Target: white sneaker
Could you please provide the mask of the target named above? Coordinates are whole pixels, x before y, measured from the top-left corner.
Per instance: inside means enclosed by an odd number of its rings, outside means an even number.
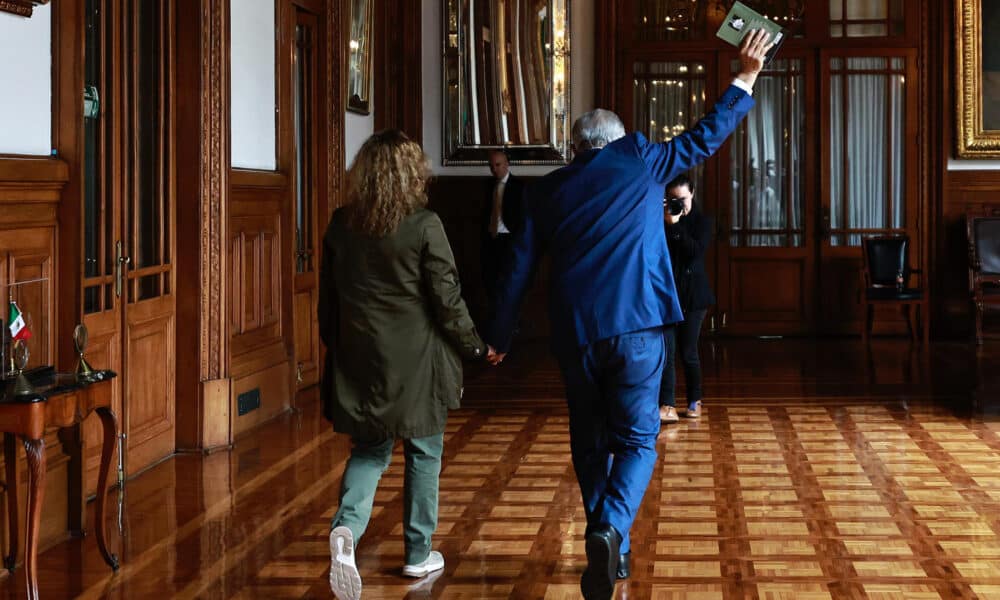
[[[339,526],[333,529],[330,534],[329,540],[331,556],[331,565],[329,575],[329,581],[332,592],[338,600],[361,600],[362,581],[356,565],[355,558],[353,534],[348,527]]]
[[[402,571],[404,576],[415,577],[423,577],[433,572],[444,568],[444,560],[442,555],[436,551],[431,551],[426,559],[421,563],[414,565],[405,565]]]

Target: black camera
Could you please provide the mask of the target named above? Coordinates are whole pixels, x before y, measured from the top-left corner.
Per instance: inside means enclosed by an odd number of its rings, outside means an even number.
[[[664,205],[670,215],[675,216],[680,215],[685,209],[684,201],[680,198],[673,198],[665,199]]]

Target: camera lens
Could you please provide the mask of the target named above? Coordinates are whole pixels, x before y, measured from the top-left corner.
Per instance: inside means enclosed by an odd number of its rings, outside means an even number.
[[[666,207],[669,213],[674,216],[680,215],[684,210],[684,202],[679,198],[671,198],[666,201]]]

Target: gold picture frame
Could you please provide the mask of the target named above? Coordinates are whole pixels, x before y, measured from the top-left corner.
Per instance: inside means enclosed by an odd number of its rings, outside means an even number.
[[[1000,37],[987,36],[984,40],[984,32],[996,33],[1000,24],[1000,5],[988,1],[985,14],[982,0],[964,0],[956,3],[956,125],[957,155],[962,158],[1000,158]]]
[[[347,110],[367,116],[371,111],[372,79],[373,61],[372,30],[374,18],[374,0],[348,0],[347,71]]]

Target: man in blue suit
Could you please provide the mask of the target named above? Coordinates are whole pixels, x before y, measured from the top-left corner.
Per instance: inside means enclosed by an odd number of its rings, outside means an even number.
[[[741,72],[709,113],[690,130],[663,144],[650,143],[640,132],[626,136],[622,121],[612,112],[599,109],[581,116],[573,126],[574,162],[542,178],[527,194],[523,229],[515,236],[513,258],[499,288],[496,314],[486,339],[496,351],[489,360],[497,365],[509,349],[519,309],[543,250],[551,255],[550,307],[553,349],[564,378],[570,418],[571,451],[587,517],[586,550],[588,563],[580,582],[585,599],[611,599],[620,565],[628,577],[629,533],[657,459],[655,444],[659,430],[658,393],[664,361],[664,328],[682,320],[662,225],[663,185],[713,155],[754,104],[750,93],[769,46],[766,32],[757,31],[747,35],[740,50]]]

